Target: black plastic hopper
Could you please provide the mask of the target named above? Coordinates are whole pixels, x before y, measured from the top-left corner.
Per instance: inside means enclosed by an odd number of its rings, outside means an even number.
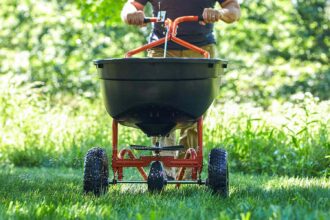
[[[215,59],[187,58],[126,58],[122,59],[107,59],[94,61],[101,79],[101,84],[104,101],[108,114],[122,124],[128,126],[140,128],[145,133],[149,136],[167,135],[172,130],[182,124],[193,123],[204,114],[215,98],[219,89],[221,77],[227,64],[225,60]]]

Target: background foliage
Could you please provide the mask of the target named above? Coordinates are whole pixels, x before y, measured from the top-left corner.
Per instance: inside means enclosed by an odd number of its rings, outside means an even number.
[[[330,159],[329,117],[330,113],[330,90],[329,41],[330,7],[328,0],[301,1],[247,0],[242,3],[242,18],[238,23],[229,25],[222,23],[216,25],[215,32],[219,57],[228,59],[230,63],[229,68],[223,79],[220,95],[209,113],[205,141],[209,149],[220,143],[230,152],[233,170],[245,172],[310,176],[329,175]],[[1,0],[0,5],[0,78],[0,112],[0,162],[24,166],[57,166],[61,165],[81,167],[83,155],[93,145],[110,146],[109,140],[111,119],[105,112],[100,98],[96,74],[92,61],[98,58],[113,57],[123,57],[124,52],[143,44],[151,27],[139,29],[121,24],[119,14],[124,1],[83,1]],[[148,144],[149,140],[136,130],[132,131],[127,128],[122,128],[122,145],[138,142]]]

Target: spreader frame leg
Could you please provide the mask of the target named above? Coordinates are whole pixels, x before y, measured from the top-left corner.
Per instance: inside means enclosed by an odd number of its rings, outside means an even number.
[[[201,175],[203,164],[203,135],[202,131],[203,127],[203,119],[201,116],[197,121],[198,141],[198,145],[197,150],[190,148],[186,151],[186,155],[184,159],[177,159],[172,156],[162,156],[158,155],[154,156],[142,156],[137,158],[130,149],[122,149],[118,154],[118,122],[113,118],[112,129],[112,167],[114,175],[114,179],[115,183],[117,180],[122,181],[124,176],[123,175],[123,168],[128,167],[136,167],[141,175],[144,181],[148,180],[148,176],[143,168],[148,166],[154,161],[158,161],[162,162],[164,166],[169,167],[176,167],[181,168],[177,175],[177,185],[178,187],[182,180],[183,179],[186,168],[192,168],[192,181],[197,181],[195,180],[201,181]],[[126,154],[130,158],[124,158]]]

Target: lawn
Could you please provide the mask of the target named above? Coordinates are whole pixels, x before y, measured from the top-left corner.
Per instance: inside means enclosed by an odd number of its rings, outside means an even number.
[[[122,58],[126,52],[146,43],[151,27],[138,28],[120,23],[120,9],[125,1],[90,1],[0,0],[0,7],[0,140],[0,219],[186,219],[330,219],[330,68],[327,54],[330,47],[329,34],[329,17],[330,5],[328,0],[302,1],[251,0],[241,1],[242,19],[230,25],[220,22],[214,26],[218,56],[229,61],[228,67],[221,77],[220,92],[206,113],[203,130],[204,160],[206,165],[209,151],[217,146],[228,151],[231,176],[230,198],[224,199],[213,195],[203,186],[185,186],[177,190],[172,185],[160,194],[149,194],[144,186],[121,185],[111,188],[108,194],[98,197],[82,194],[83,159],[88,149],[98,146],[106,148],[108,155],[111,155],[112,120],[104,108],[98,76],[92,60],[107,58]],[[132,144],[150,145],[150,139],[137,129],[119,126],[119,149],[125,148]],[[128,171],[125,177],[136,178],[136,172]],[[151,8],[145,15],[151,16]]]
[[[0,214],[1,218],[20,219],[128,219],[330,219],[330,182],[328,178],[301,178],[231,173],[230,198],[224,199],[213,195],[204,186],[185,186],[177,190],[173,185],[160,194],[149,194],[145,185],[124,185],[112,187],[107,194],[98,198],[91,195],[83,195],[82,190],[82,170],[66,168],[18,168],[10,166],[2,166],[0,170]],[[133,171],[126,176],[133,177]]]

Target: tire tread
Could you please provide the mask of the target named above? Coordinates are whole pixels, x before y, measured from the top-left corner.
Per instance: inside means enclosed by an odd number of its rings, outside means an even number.
[[[108,158],[106,154],[105,150],[99,147],[95,147],[90,149],[87,153],[85,157],[84,164],[84,173],[83,188],[85,193],[93,192],[96,196],[98,196],[105,193],[107,191],[108,185],[109,170],[108,165]]]

